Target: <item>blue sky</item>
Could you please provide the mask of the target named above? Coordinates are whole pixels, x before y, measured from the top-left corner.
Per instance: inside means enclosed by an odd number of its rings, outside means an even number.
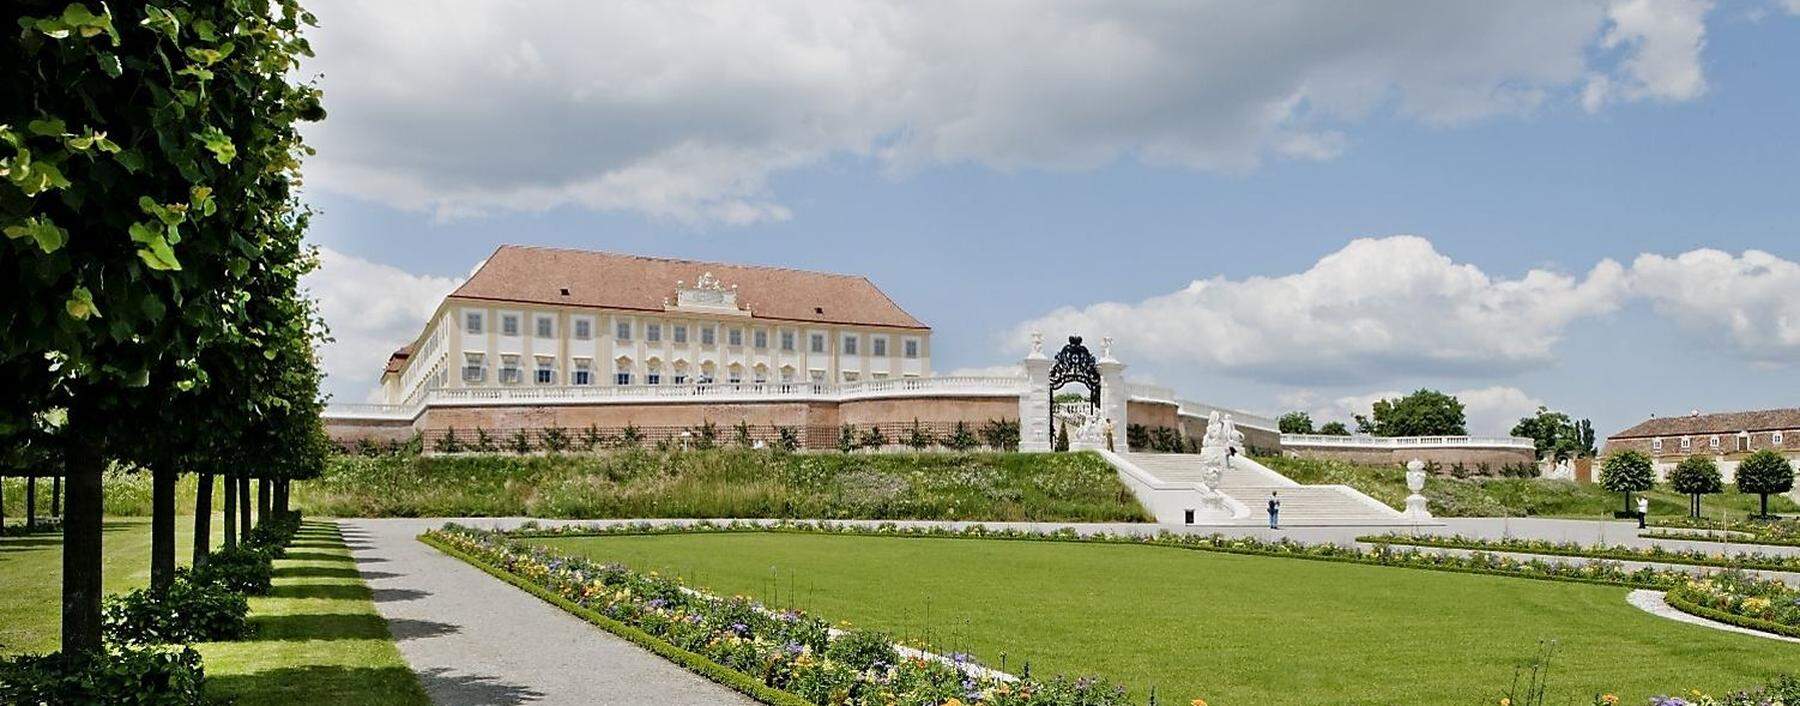
[[[773,30],[756,18],[664,18],[647,9],[604,20],[664,28],[671,45],[741,42],[750,56],[796,54],[737,77],[729,51],[640,88],[633,81],[660,68],[647,58],[498,22],[438,28],[448,40],[386,46],[361,36],[382,10],[324,3],[317,39],[330,117],[311,141],[322,149],[307,180],[314,242],[330,251],[313,285],[341,342],[327,349],[328,387],[340,399],[362,399],[387,350],[411,337],[440,293],[500,243],[543,244],[864,273],[935,330],[933,364],[940,372],[1013,363],[1023,351],[1023,330],[1115,335],[1132,375],[1172,386],[1191,398],[1267,412],[1307,408],[1318,418],[1343,418],[1377,395],[1428,386],[1465,394],[1477,433],[1505,433],[1508,421],[1541,402],[1592,419],[1604,434],[1653,414],[1795,405],[1795,356],[1800,354],[1800,135],[1800,16],[1781,3],[1627,2],[1553,3],[1512,18],[1420,17],[1419,7],[1341,38],[1304,20],[1256,21],[1269,53],[1250,65],[1185,51],[1191,39],[1086,32],[1143,18],[1013,18],[1064,43],[965,86],[954,72],[915,71],[947,52],[976,64],[1007,37],[972,36],[925,50],[891,6],[862,19],[845,8],[787,7]],[[579,66],[624,66],[635,89],[610,94]],[[1145,20],[1146,25],[1232,23],[1203,9]],[[471,54],[501,65],[492,85],[455,68]]]

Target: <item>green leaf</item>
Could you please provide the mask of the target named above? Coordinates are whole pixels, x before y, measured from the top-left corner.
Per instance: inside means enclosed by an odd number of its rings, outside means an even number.
[[[122,74],[122,66],[118,57],[110,52],[100,52],[96,54],[96,60],[103,72],[110,78],[119,78]]]
[[[78,286],[74,288],[65,304],[65,309],[70,316],[78,320],[85,320],[91,317],[101,317],[100,312],[93,301],[91,292],[85,287]]]
[[[138,255],[151,269],[162,271],[177,271],[182,268],[171,247],[160,236],[147,243],[145,248],[139,250]]]
[[[172,40],[178,39],[180,23],[173,13],[152,5],[145,8],[146,16],[140,25],[162,33]]]
[[[27,127],[34,134],[42,136],[59,136],[64,134],[66,126],[62,120],[53,118],[46,118],[31,121]]]
[[[49,254],[61,248],[67,242],[67,232],[53,223],[48,218],[32,217],[22,223],[4,228],[4,233],[10,238],[32,237],[44,253]]]
[[[222,164],[229,164],[236,157],[236,148],[229,136],[225,135],[223,131],[216,127],[209,127],[194,136],[202,141],[207,149],[213,152],[215,160]]]
[[[159,296],[147,296],[140,300],[141,304],[141,308],[146,317],[152,321],[160,321],[166,312],[166,308]]]
[[[135,222],[128,227],[128,232],[132,240],[139,243],[148,243],[160,237],[160,232],[142,222]]]
[[[146,165],[146,161],[142,154],[134,150],[123,150],[114,155],[114,160],[117,162],[129,172],[134,174],[142,170]]]

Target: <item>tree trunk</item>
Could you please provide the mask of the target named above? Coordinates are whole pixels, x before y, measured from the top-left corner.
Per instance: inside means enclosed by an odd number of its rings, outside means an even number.
[[[36,523],[36,491],[37,477],[34,475],[28,477],[27,481],[26,500],[26,521],[25,525],[28,531],[35,529]]]
[[[60,518],[62,515],[61,505],[62,485],[62,477],[59,475],[53,477],[51,505],[51,515]]]
[[[269,479],[257,479],[258,506],[257,504],[258,522],[267,521],[270,509],[272,505],[272,490]]]
[[[237,510],[236,479],[230,476],[222,476],[222,504],[223,516],[222,525],[223,533],[222,546],[227,549],[234,548],[237,543],[237,522],[238,514]]]
[[[1761,517],[1766,518],[1769,516],[1768,504],[1769,494],[1767,493],[1761,493],[1760,495]]]
[[[102,535],[103,501],[102,479],[105,463],[98,444],[90,438],[77,438],[67,447],[65,460],[68,491],[62,561],[62,651],[66,654],[102,650],[101,600],[102,596]],[[72,409],[68,426],[79,434],[85,431],[85,424],[98,422]]]
[[[195,508],[192,566],[196,568],[204,565],[210,552],[210,541],[213,482],[213,476],[209,473],[200,473],[197,479],[197,490]]]
[[[166,590],[173,582],[175,566],[175,499],[177,474],[174,469],[164,462],[152,466],[152,505],[150,586],[153,591]]]
[[[5,503],[4,499],[5,495],[4,490],[6,478],[0,474],[0,536],[3,536],[5,525]]]
[[[250,492],[250,478],[245,474],[237,479],[239,499],[239,542],[247,542],[253,523],[253,506],[254,502]]]
[[[274,488],[275,500],[275,511],[284,516],[289,512],[289,499],[290,481],[286,479],[282,479],[277,481]]]
[[[1631,493],[1628,491],[1624,493],[1624,506],[1623,511],[1628,514],[1632,512],[1631,503]]]

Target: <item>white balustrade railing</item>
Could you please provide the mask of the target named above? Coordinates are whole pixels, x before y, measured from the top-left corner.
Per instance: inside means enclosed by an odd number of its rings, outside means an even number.
[[[1344,436],[1308,434],[1282,434],[1282,446],[1320,446],[1376,448],[1462,447],[1513,448],[1535,448],[1533,439],[1520,437],[1443,436],[1383,437],[1364,435]]]
[[[1176,393],[1170,388],[1162,386],[1142,383],[1134,383],[1126,382],[1126,388],[1128,399],[1172,402],[1176,402]]]
[[[1183,399],[1178,401],[1179,414],[1204,418],[1216,411],[1223,415],[1230,415],[1236,426],[1248,427],[1266,431],[1279,432],[1279,426],[1274,419],[1264,416],[1238,410],[1211,405]]]

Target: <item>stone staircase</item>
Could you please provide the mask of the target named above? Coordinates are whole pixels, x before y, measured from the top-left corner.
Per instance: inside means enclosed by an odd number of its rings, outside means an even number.
[[[1283,526],[1371,526],[1416,524],[1399,512],[1350,487],[1341,485],[1302,485],[1248,458],[1234,458],[1231,467],[1221,479],[1215,490],[1236,500],[1251,510],[1251,517],[1243,524],[1260,524],[1266,522],[1266,501],[1275,492],[1282,502],[1281,522]],[[1162,481],[1174,483],[1198,483],[1202,477],[1199,456],[1194,454],[1129,453],[1123,456],[1133,464]]]

